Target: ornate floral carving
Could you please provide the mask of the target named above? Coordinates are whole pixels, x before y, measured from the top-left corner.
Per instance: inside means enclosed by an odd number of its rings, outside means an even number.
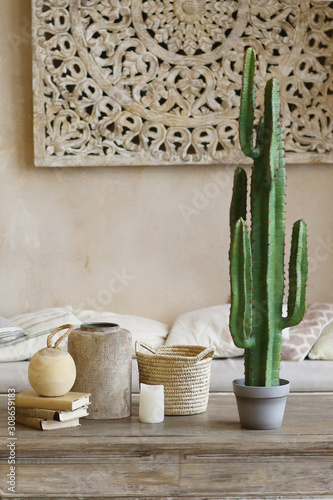
[[[276,75],[280,85],[287,160],[295,162],[333,162],[333,77],[331,72],[332,54],[333,3],[323,0],[226,0],[33,0],[35,143],[35,164],[48,166],[207,163],[246,163],[238,143],[238,116],[244,47],[253,46],[258,54],[258,87],[262,89],[266,80]],[[263,103],[258,99],[258,112]]]

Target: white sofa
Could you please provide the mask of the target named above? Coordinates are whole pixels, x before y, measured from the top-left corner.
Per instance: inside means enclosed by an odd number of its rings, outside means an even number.
[[[135,342],[139,340],[153,346],[194,344],[204,346],[215,345],[216,351],[212,364],[210,392],[228,392],[232,390],[232,380],[243,376],[244,370],[242,351],[233,345],[228,327],[230,305],[221,305],[185,313],[179,316],[171,327],[163,323],[147,318],[118,314],[106,311],[100,312],[88,310],[75,311],[71,307],[53,308],[20,315],[8,320],[4,318],[0,322],[0,393],[6,393],[10,387],[18,392],[29,388],[27,372],[30,358],[38,350],[46,346],[48,333],[59,326],[70,323],[76,327],[85,322],[108,322],[117,323],[131,332],[133,340],[132,386],[134,393],[139,391],[139,380],[134,348]],[[310,305],[301,324],[283,332],[282,356],[280,376],[291,381],[291,391],[333,391],[333,304],[325,304]],[[66,348],[66,341],[61,347]]]
[[[302,362],[281,361],[281,378],[291,381],[291,392],[328,392],[333,391],[333,361],[317,361],[307,359]],[[224,359],[214,358],[212,362],[210,392],[232,392],[232,380],[242,377],[244,371],[242,358],[228,358]],[[0,393],[7,393],[8,388],[15,388],[16,392],[22,391],[30,388],[27,376],[29,361],[13,362],[0,363],[1,376],[0,383]],[[134,357],[132,364],[132,388],[133,392],[139,392],[139,382],[137,362]]]

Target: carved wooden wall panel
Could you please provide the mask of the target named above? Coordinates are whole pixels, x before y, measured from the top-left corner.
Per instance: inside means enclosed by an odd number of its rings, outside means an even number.
[[[279,78],[287,162],[333,162],[333,74],[331,68],[333,57],[333,2],[300,0],[33,0],[35,162],[37,166],[93,166],[170,164],[247,163],[238,143],[238,122],[242,66],[245,46],[253,46],[258,54],[257,93],[258,115],[262,106],[264,82],[272,76]]]

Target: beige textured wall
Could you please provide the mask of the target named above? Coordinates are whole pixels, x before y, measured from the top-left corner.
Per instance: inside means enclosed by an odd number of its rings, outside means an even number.
[[[1,0],[0,37],[0,168],[1,172],[0,221],[1,246],[0,273],[1,315],[8,316],[41,308],[67,304],[151,317],[171,323],[178,313],[227,302],[229,295],[228,260],[229,231],[228,216],[234,167],[212,167],[76,168],[35,168],[33,163],[32,106],[30,26],[30,2],[26,0]],[[310,276],[307,302],[333,301],[332,279],[333,273],[333,219],[332,212],[333,166],[299,166],[288,166],[287,213],[287,255],[292,221],[302,217],[309,223]]]

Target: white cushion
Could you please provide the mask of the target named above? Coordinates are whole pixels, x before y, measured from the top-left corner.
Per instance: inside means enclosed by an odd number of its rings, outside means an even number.
[[[144,342],[153,346],[158,347],[163,345],[169,332],[169,327],[167,324],[151,319],[139,316],[119,314],[111,312],[102,311],[100,312],[92,310],[83,310],[79,311],[74,311],[81,323],[101,322],[116,323],[121,327],[129,331],[132,335],[133,355],[135,354],[135,342],[138,341]]]
[[[165,345],[198,345],[205,346],[214,345],[216,349],[214,357],[233,357],[243,355],[243,350],[234,345],[229,329],[229,324],[230,304],[226,304],[202,309],[190,312],[184,313],[177,317],[167,338]]]
[[[19,315],[11,318],[11,322],[25,331],[27,335],[5,346],[0,349],[0,361],[17,361],[30,359],[37,351],[47,346],[47,338],[51,331],[65,324],[72,324],[75,328],[81,324],[73,313],[70,306],[61,308],[51,308],[45,309],[35,312]],[[66,350],[67,346],[67,338],[58,346]],[[53,344],[65,331],[58,333],[52,340]]]

